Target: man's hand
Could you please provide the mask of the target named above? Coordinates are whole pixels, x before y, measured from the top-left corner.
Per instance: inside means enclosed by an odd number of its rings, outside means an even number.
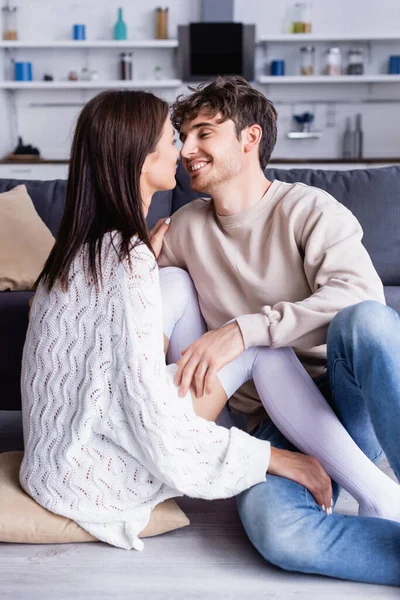
[[[169,218],[161,218],[151,230],[149,234],[151,244],[155,254],[156,260],[159,257],[162,247],[164,236],[168,230],[171,219]]]
[[[185,396],[191,385],[193,380],[196,392],[196,398],[211,393],[217,372],[224,366],[229,363],[242,353],[245,349],[243,338],[239,327],[236,321],[215,330],[208,332],[189,346],[189,347],[181,352],[182,358],[177,362],[178,370],[175,377],[175,384],[181,387],[179,393],[181,397]]]

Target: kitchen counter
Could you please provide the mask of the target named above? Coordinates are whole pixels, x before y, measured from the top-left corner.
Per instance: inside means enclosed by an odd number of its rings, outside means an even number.
[[[69,161],[65,159],[14,160],[4,158],[0,162],[0,178],[6,179],[25,180],[45,180],[68,179]],[[274,159],[269,162],[270,168],[293,169],[305,168],[314,169],[337,170],[345,170],[375,168],[393,165],[400,164],[400,158],[368,158],[360,160],[330,159]]]
[[[368,158],[358,159],[328,158],[274,158],[270,160],[269,164],[297,164],[301,165],[306,164],[355,164],[400,164],[400,157],[396,158]],[[8,164],[17,165],[22,164],[26,165],[47,164],[69,164],[69,159],[46,159],[42,158],[38,160],[13,160],[3,158],[5,159],[0,159],[0,164]]]

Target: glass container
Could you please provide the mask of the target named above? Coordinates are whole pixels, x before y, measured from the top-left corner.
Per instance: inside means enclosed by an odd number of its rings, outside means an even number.
[[[11,7],[8,1],[7,5],[2,8],[3,16],[3,40],[18,40],[17,27],[17,7]]]
[[[156,39],[168,39],[168,8],[164,8],[158,7],[155,13],[155,35]]]
[[[314,75],[315,67],[315,46],[305,46],[300,48],[301,60],[301,75],[306,76],[310,76]]]
[[[325,71],[326,75],[331,76],[340,76],[342,73],[342,57],[340,48],[334,47],[327,50],[326,57],[326,66]]]
[[[311,33],[312,29],[311,15],[312,9],[312,2],[308,1],[294,3],[292,10],[291,33]]]
[[[355,48],[349,50],[348,55],[348,60],[347,73],[350,75],[364,75],[364,58],[362,50]]]

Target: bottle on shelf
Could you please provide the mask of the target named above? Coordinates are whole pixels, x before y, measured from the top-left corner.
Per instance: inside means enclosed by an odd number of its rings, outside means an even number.
[[[353,144],[353,152],[354,158],[359,159],[363,159],[363,148],[364,136],[362,128],[362,116],[359,112],[356,116],[356,124],[354,133]]]
[[[123,10],[122,8],[118,8],[118,18],[116,23],[114,27],[114,39],[117,40],[126,40],[127,38],[127,28],[126,24],[123,19]]]
[[[120,54],[120,80],[133,80],[133,64],[132,53],[124,52]]]
[[[168,39],[168,8],[157,7],[155,15],[155,35],[156,39]]]
[[[342,150],[342,158],[347,159],[353,159],[353,133],[351,127],[351,121],[350,117],[346,117],[346,127],[343,135]]]

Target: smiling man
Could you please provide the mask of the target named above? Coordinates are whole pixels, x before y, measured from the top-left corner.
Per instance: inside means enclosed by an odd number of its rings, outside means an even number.
[[[361,241],[363,232],[356,218],[325,191],[298,183],[290,184],[266,179],[264,172],[276,142],[277,114],[271,102],[239,76],[221,77],[181,98],[173,105],[172,120],[182,139],[182,161],[189,174],[192,188],[212,198],[195,200],[174,213],[159,260],[160,267],[175,266],[187,270],[195,283],[201,310],[209,331],[187,348],[178,364],[176,382],[184,395],[193,380],[199,397],[209,390],[216,373],[250,346],[293,347],[311,377],[326,391],[327,398],[358,445],[374,461],[385,451],[394,472],[400,478],[400,368],[393,369],[393,360],[400,366],[400,321],[397,313],[385,306],[382,284]],[[378,526],[363,519],[335,520],[335,515],[321,524],[311,498],[303,486],[283,478],[270,475],[265,482],[238,496],[239,514],[250,540],[267,560],[286,569],[363,581],[399,584],[400,560],[393,535],[383,554],[375,553],[372,574],[370,550],[382,548]],[[252,381],[247,383],[229,400],[231,411],[246,415],[249,431],[279,448],[293,448],[267,417]],[[334,503],[340,492],[334,483]]]

